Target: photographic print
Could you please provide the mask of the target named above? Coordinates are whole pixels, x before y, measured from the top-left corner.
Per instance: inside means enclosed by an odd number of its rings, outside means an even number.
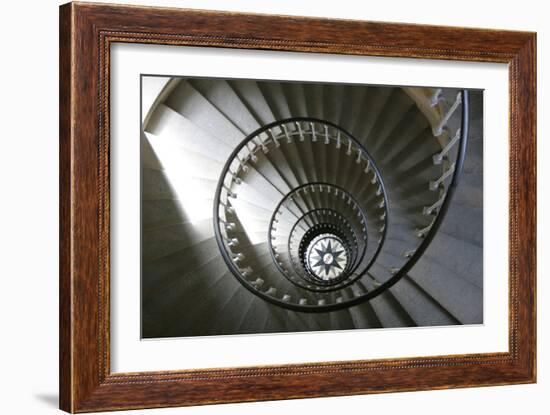
[[[141,327],[143,339],[197,336],[483,324],[483,91],[433,87],[413,87],[258,80],[172,77],[141,75],[142,120],[141,149]]]

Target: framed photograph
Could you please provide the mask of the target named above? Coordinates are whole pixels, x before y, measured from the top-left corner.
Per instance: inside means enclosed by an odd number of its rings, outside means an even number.
[[[536,233],[535,229],[536,41],[535,33],[99,4],[69,3],[60,7],[60,407],[68,413],[526,383],[536,382]]]

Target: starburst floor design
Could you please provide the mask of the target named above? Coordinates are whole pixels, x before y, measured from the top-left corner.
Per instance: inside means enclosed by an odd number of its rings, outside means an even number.
[[[338,278],[344,271],[347,265],[348,259],[347,253],[340,239],[333,235],[327,234],[317,238],[313,241],[308,249],[308,253],[307,257],[309,267],[316,277],[326,281]]]

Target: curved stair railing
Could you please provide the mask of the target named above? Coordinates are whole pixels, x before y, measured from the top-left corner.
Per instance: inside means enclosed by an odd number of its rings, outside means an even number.
[[[385,291],[406,275],[427,249],[441,225],[459,181],[468,139],[469,107],[468,90],[463,90],[442,116],[434,134],[441,142],[441,150],[432,156],[431,163],[441,169],[441,175],[425,184],[430,192],[436,192],[433,203],[423,206],[418,214],[426,218],[427,225],[414,231],[418,244],[407,247],[393,267],[378,261],[382,254],[392,209],[380,170],[360,141],[335,124],[312,118],[294,118],[277,121],[262,127],[246,137],[234,150],[223,167],[214,197],[214,233],[223,258],[232,273],[244,287],[264,300],[288,309],[306,312],[322,312],[346,308],[371,299]],[[308,164],[294,163],[292,158],[312,162],[317,157],[334,159],[334,165],[318,177],[302,168]],[[445,127],[453,113],[461,106],[461,126],[453,134]],[[253,186],[267,185],[277,203],[258,199]],[[264,254],[252,249],[251,237],[260,240],[269,252],[271,261],[265,262]],[[245,208],[251,200],[261,207],[265,214],[251,215]],[[379,279],[374,264],[387,270],[391,276],[388,280]],[[265,179],[265,171],[276,171],[280,180],[274,183]],[[350,172],[359,173],[364,177],[336,177]],[[441,97],[434,95],[435,105],[439,105]]]
[[[368,245],[367,218],[365,213],[357,200],[341,187],[326,183],[310,183],[295,188],[280,201],[270,220],[268,241],[275,263],[283,274],[292,282],[304,288],[315,291],[325,291],[327,286],[341,288],[353,282],[350,277],[366,254]],[[323,232],[329,232],[346,242],[345,249],[350,255],[346,271],[338,278],[327,280],[320,280],[310,271],[304,274],[300,271],[309,269],[303,255],[305,250],[313,239]],[[320,195],[324,193],[325,201],[320,201],[314,205],[314,209],[306,212],[294,222],[291,229],[280,228],[279,224],[290,221],[287,216],[292,215],[291,207],[301,203],[306,196],[316,192]],[[289,247],[290,241],[299,239],[298,251],[287,251],[292,258],[294,271],[306,281],[305,285],[285,269],[281,259],[282,253],[278,246]],[[335,223],[330,216],[322,219],[317,217],[312,219],[309,224],[305,223],[300,227],[300,223],[305,221],[312,215],[322,209],[331,211],[340,216],[340,222]],[[379,228],[379,239],[373,242],[378,249],[370,249],[371,262],[374,260],[383,242],[384,236],[383,228]],[[295,232],[300,229],[304,229],[304,234],[298,237]],[[352,232],[353,237],[345,233]],[[320,206],[324,202],[328,206]],[[340,202],[340,206],[334,206]],[[359,238],[355,235],[360,234]]]

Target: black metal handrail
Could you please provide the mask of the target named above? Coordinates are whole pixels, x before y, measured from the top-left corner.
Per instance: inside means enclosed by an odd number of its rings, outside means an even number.
[[[285,126],[292,125],[299,128],[291,133],[299,132],[299,141],[303,141],[304,135],[310,134],[314,140],[316,135],[318,140],[327,142],[332,141],[337,142],[343,149],[348,148],[348,153],[352,148],[357,154],[357,162],[367,162],[365,172],[372,171],[374,176],[372,183],[379,186],[383,200],[381,205],[384,209],[382,235],[379,239],[377,248],[366,269],[372,265],[379,254],[384,242],[388,226],[388,211],[389,203],[386,190],[380,173],[371,155],[357,139],[337,125],[326,121],[307,117],[297,117],[271,123],[260,128],[245,138],[233,151],[223,169],[216,191],[214,203],[215,235],[223,257],[232,272],[246,288],[263,297],[263,292],[259,291],[247,280],[241,274],[241,270],[236,266],[225,247],[218,219],[221,193],[228,173],[233,175],[238,174],[230,170],[231,165],[237,160],[242,164],[244,154],[239,154],[244,147],[251,156],[246,156],[245,163],[248,161],[249,157],[253,159],[255,154],[260,148],[265,150],[268,145],[280,145],[273,134],[272,128],[279,127],[280,131],[284,131],[286,138],[290,141],[288,131]],[[287,307],[288,303],[269,296],[265,296],[268,301],[275,302]],[[300,129],[300,123],[307,123],[311,126],[311,130],[305,129]],[[336,131],[336,136],[329,136],[327,128],[329,127]],[[324,133],[314,128],[319,124],[324,126]],[[264,140],[259,136],[269,130],[268,138]],[[301,186],[310,186],[315,183],[306,183]],[[281,134],[278,139],[285,141]],[[259,138],[260,144],[253,140]],[[345,191],[348,197],[350,192]],[[274,262],[277,267],[277,262],[274,258]],[[273,226],[271,221],[269,229]],[[252,148],[247,144],[252,143]],[[270,244],[271,238],[267,237]]]
[[[437,215],[428,232],[424,237],[421,243],[407,262],[399,270],[394,276],[363,297],[354,299],[347,302],[348,306],[353,306],[374,297],[394,285],[409,272],[424,253],[432,241],[441,225],[448,210],[453,196],[459,183],[466,153],[469,131],[469,95],[468,90],[462,90],[462,107],[461,134],[459,148],[456,161],[455,170],[447,190],[445,198],[439,210]]]
[[[360,212],[362,217],[362,221],[365,227],[367,226],[367,217],[360,204],[352,195],[340,186],[335,185],[323,182],[310,182],[296,187],[283,198],[281,200],[275,208],[270,220],[268,230],[268,244],[275,264],[281,273],[291,282],[304,288],[308,289],[308,287],[304,286],[289,278],[287,274],[281,268],[275,258],[273,252],[274,251],[272,242],[271,233],[277,214],[282,205],[295,193],[299,193],[303,189],[308,187],[321,186],[330,187],[345,195],[356,205]],[[380,251],[379,249],[374,253],[373,259],[375,260]],[[384,243],[380,242],[379,247]],[[369,264],[369,265],[373,263],[372,259]]]
[[[257,289],[241,275],[239,270],[233,262],[225,248],[221,232],[219,220],[219,209],[221,192],[225,177],[236,156],[249,141],[260,134],[285,122],[306,121],[313,121],[329,125],[345,133],[348,139],[352,140],[363,149],[363,147],[356,139],[336,125],[320,120],[309,118],[295,118],[271,123],[257,130],[242,141],[231,154],[223,169],[223,173],[218,184],[214,200],[214,226],[215,236],[224,260],[232,272],[247,289],[267,301],[292,310],[306,312],[323,312],[337,310],[359,304],[376,296],[391,287],[409,272],[426,250],[435,236],[446,214],[457,186],[462,169],[466,152],[469,129],[469,96],[467,90],[462,90],[462,121],[460,143],[454,172],[443,201],[431,226],[424,238],[406,263],[388,280],[373,290],[351,299],[330,304],[295,304],[275,298]],[[378,177],[385,201],[386,211],[385,219],[386,223],[383,237],[385,238],[389,213],[389,208],[386,190],[381,176],[369,153],[364,149],[365,154],[370,162],[373,170]],[[368,272],[368,268],[361,274],[364,275]],[[383,246],[381,242],[379,249]]]

